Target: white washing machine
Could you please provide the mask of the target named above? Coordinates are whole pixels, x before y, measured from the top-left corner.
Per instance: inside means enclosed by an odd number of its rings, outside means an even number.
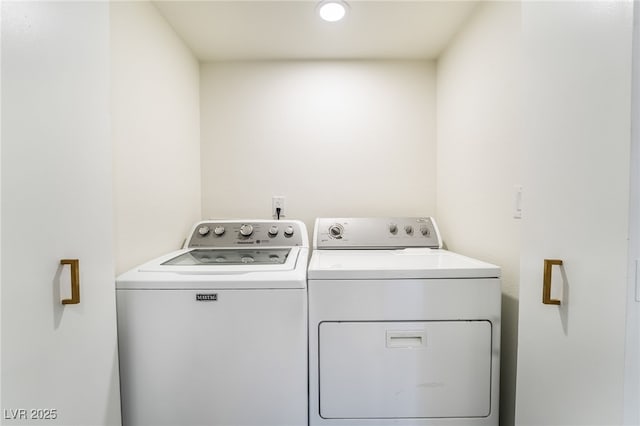
[[[227,220],[201,222],[195,225],[183,249],[158,258],[119,276],[117,280],[117,305],[123,426],[153,425],[266,426],[299,426],[307,424],[307,313],[306,272],[308,257],[308,239],[305,225],[300,221]]]
[[[432,218],[333,218],[317,219],[314,232],[314,249],[308,270],[309,312],[309,425],[371,426],[408,425],[498,425],[501,297],[500,267],[443,250],[438,228]]]

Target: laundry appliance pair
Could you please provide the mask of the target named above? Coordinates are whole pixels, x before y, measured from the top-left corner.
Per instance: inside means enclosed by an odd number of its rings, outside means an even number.
[[[282,426],[498,425],[500,342],[500,268],[444,250],[440,234],[432,217],[408,218],[328,218],[316,219],[310,263],[307,231],[303,222],[279,220],[213,220],[196,223],[182,248],[138,267],[117,278],[117,299],[123,426],[146,425]]]

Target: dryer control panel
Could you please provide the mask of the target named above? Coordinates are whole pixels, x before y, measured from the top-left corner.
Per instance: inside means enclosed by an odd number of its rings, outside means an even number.
[[[294,247],[299,246],[308,247],[308,239],[305,224],[299,221],[291,220],[286,221],[264,220],[213,220],[209,221],[203,221],[196,224],[185,244],[184,248],[208,247],[213,248],[228,247],[274,246]]]
[[[439,231],[434,219],[430,217],[393,217],[391,218],[318,218],[315,223],[314,236],[314,248],[321,249],[384,249],[417,247],[442,248],[442,242]]]

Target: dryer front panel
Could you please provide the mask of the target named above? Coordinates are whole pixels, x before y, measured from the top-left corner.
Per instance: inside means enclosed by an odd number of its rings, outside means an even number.
[[[449,321],[323,321],[318,324],[319,398],[320,417],[327,419],[469,418],[488,417],[491,411],[492,323],[486,320],[453,320]]]

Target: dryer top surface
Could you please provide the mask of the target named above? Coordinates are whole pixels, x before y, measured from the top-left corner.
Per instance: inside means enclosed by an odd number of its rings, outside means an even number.
[[[308,272],[309,279],[417,279],[470,278],[500,278],[500,267],[445,250],[424,248],[406,248],[404,249],[364,250],[315,250],[312,255]]]

